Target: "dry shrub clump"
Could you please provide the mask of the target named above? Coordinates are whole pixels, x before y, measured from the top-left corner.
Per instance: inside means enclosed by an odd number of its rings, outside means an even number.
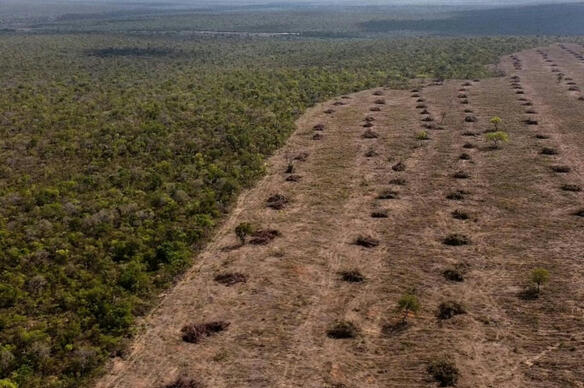
[[[202,384],[192,379],[185,377],[179,377],[178,379],[171,383],[164,386],[164,388],[203,388]]]
[[[370,129],[368,129],[363,133],[362,137],[366,139],[372,139],[377,138],[379,137],[378,133]]]
[[[346,339],[355,338],[358,334],[358,330],[354,324],[350,322],[345,321],[341,321],[335,323],[328,329],[326,333],[329,338],[336,339]]]
[[[466,191],[462,190],[457,190],[446,195],[446,198],[450,200],[464,200],[466,195],[470,194]]]
[[[390,189],[387,189],[382,191],[378,194],[377,199],[383,199],[381,200],[390,199],[397,199],[399,195],[399,193],[395,191]]]
[[[301,161],[306,161],[309,155],[309,153],[305,152],[301,152],[295,156],[294,159],[294,160]]]
[[[559,173],[568,173],[572,170],[571,169],[569,166],[559,165],[554,165],[549,168],[554,172]]]
[[[582,191],[582,190],[581,186],[574,184],[565,184],[561,186],[561,188],[562,190],[572,192],[578,192]]]
[[[296,174],[291,174],[293,175],[289,175],[286,179],[286,181],[291,182],[298,182],[300,181],[302,177],[301,176]]]
[[[558,151],[553,148],[545,147],[541,149],[541,154],[546,155],[557,155],[558,153]]]
[[[373,248],[378,246],[380,242],[379,241],[379,240],[369,236],[359,235],[355,240],[354,244],[360,246],[367,248]]]
[[[466,310],[462,304],[458,302],[454,301],[447,301],[440,304],[438,308],[437,314],[436,314],[438,318],[442,320],[446,320],[451,318],[457,315],[466,314]]]
[[[197,343],[201,341],[204,337],[208,337],[216,334],[225,330],[230,326],[230,322],[220,321],[211,322],[198,324],[190,324],[185,326],[181,329],[183,341],[190,343]]]
[[[372,212],[371,215],[372,218],[388,218],[389,214],[387,210],[383,209],[384,210],[377,210]]]
[[[271,196],[270,196],[267,201],[267,207],[277,210],[281,210],[282,209],[287,205],[289,201],[287,197],[281,194],[275,194]]]
[[[341,275],[341,279],[346,282],[355,283],[359,283],[364,281],[365,279],[363,275],[357,270],[349,270],[345,271],[341,271],[339,274]]]
[[[456,209],[451,213],[453,218],[455,219],[462,220],[466,220],[470,218],[468,214],[465,212],[459,209]]]
[[[317,124],[313,126],[313,130],[319,131],[323,131],[325,128],[324,124],[320,123],[318,124]]]
[[[215,276],[214,280],[219,283],[229,287],[238,283],[246,283],[247,281],[247,276],[243,274],[239,273],[223,273],[225,274],[220,274]]]
[[[471,176],[469,174],[463,171],[458,171],[453,174],[453,175],[454,178],[459,179],[467,179]]]
[[[459,376],[459,371],[455,364],[451,361],[446,359],[440,359],[433,362],[428,366],[427,371],[439,384],[441,387],[456,386]]]
[[[401,172],[405,171],[406,167],[406,165],[402,162],[401,161],[396,164],[392,166],[392,170],[397,172]]]
[[[252,235],[252,239],[248,243],[255,245],[265,245],[277,237],[281,236],[281,233],[277,230],[268,229],[270,230],[261,230],[255,231]]]
[[[447,237],[443,239],[443,243],[446,245],[453,246],[460,246],[469,245],[471,241],[470,241],[469,237],[466,236],[461,234],[452,234],[447,236]]]
[[[321,133],[317,133],[313,135],[312,139],[315,140],[321,140],[323,139],[323,135],[319,134]]]
[[[395,179],[391,179],[388,183],[392,185],[395,185],[402,186],[407,184],[407,181],[403,178],[393,178]]]

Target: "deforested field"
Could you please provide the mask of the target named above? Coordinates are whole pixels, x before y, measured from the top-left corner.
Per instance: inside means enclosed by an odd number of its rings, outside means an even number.
[[[495,70],[502,76],[492,78],[437,80],[419,78],[406,91],[379,87],[341,96],[309,108],[296,122],[296,131],[268,162],[266,176],[239,196],[236,206],[181,281],[163,296],[155,309],[141,320],[136,338],[127,352],[111,359],[96,387],[422,387],[455,385],[465,387],[584,387],[584,269],[582,265],[584,242],[584,45],[565,43],[525,50],[502,57]]]

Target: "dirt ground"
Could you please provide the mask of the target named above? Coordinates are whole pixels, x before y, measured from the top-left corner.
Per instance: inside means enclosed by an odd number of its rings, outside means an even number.
[[[584,186],[584,102],[570,86],[584,87],[584,63],[566,49],[584,54],[584,46],[565,44],[517,53],[515,62],[506,56],[498,66],[507,76],[495,79],[446,81],[443,85],[423,86],[418,92],[376,89],[360,92],[315,106],[297,121],[298,128],[284,148],[268,161],[268,174],[258,185],[240,196],[236,208],[184,279],[163,297],[159,306],[143,320],[132,349],[122,358],[113,359],[105,376],[97,382],[97,387],[164,387],[184,375],[208,387],[424,387],[438,386],[426,369],[436,359],[452,359],[459,371],[458,387],[584,387],[584,218],[573,214],[584,208],[583,192],[565,190],[564,185]],[[240,222],[250,222],[261,229],[277,229],[282,235],[263,245],[247,244],[239,248],[234,229]],[[195,343],[183,342],[181,335],[183,325],[215,321],[230,322],[228,329]],[[417,314],[410,314],[406,329],[390,330],[401,318],[396,302],[406,293],[415,294],[422,306]],[[525,297],[530,272],[538,266],[550,270],[550,279],[536,299]],[[499,128],[509,133],[509,142],[493,150],[484,138],[493,115],[502,118]],[[327,330],[337,321],[351,322],[357,330],[354,338],[338,339],[327,337]],[[467,313],[443,320],[436,317],[439,304],[450,301],[461,303]],[[243,273],[247,281],[227,286],[214,280],[218,274]],[[280,193],[290,200],[281,211],[266,207],[267,198]],[[341,272],[355,270],[364,276],[363,282],[344,282]],[[367,248],[353,243],[359,236],[376,238],[380,244]],[[468,245],[445,245],[444,238],[455,234],[467,239]],[[443,272],[455,268],[463,274],[464,281],[447,281]],[[287,181],[290,162],[297,182]],[[554,66],[572,80],[559,80]],[[567,174],[553,171],[556,166],[569,167]],[[374,117],[370,128],[364,128],[366,116]],[[466,214],[467,219],[454,218],[453,211]],[[304,161],[293,159],[303,152],[308,153]],[[536,126],[522,122],[528,118],[538,121]],[[372,217],[372,212],[386,213],[387,217]],[[422,124],[430,124],[424,140]],[[324,124],[322,132],[312,129],[317,124]],[[512,86],[512,75],[521,78]],[[430,115],[434,121],[421,121]]]

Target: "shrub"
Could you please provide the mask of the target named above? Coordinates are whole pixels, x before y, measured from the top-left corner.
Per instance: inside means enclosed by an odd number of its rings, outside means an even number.
[[[392,199],[397,199],[399,194],[398,192],[393,190],[387,189],[388,190],[384,190],[378,194],[377,199],[383,199],[381,200]]]
[[[495,116],[490,119],[490,122],[493,126],[496,133],[499,129],[499,125],[501,124],[502,120],[500,117],[496,116]]]
[[[196,381],[192,379],[185,377],[179,377],[177,380],[172,383],[169,384],[164,386],[164,388],[203,388],[203,385]]]
[[[365,280],[364,276],[357,270],[351,270],[349,271],[341,271],[340,274],[343,281],[355,283],[362,282]]]
[[[345,321],[341,321],[335,323],[328,329],[326,333],[329,338],[336,339],[346,339],[355,338],[358,334],[358,330],[354,324],[350,322]]]
[[[416,139],[419,140],[429,140],[429,136],[427,131],[421,131],[416,135]]]
[[[392,166],[392,170],[397,172],[401,172],[405,171],[406,167],[406,165],[402,162],[401,161],[396,164]]]
[[[263,245],[267,244],[271,241],[277,237],[281,236],[281,234],[278,230],[270,229],[264,230],[258,230],[253,232],[251,236],[250,244],[259,245]]]
[[[379,210],[371,212],[371,216],[373,218],[388,218],[388,211],[386,210]]]
[[[456,282],[460,282],[464,281],[464,276],[462,272],[458,269],[454,268],[455,269],[447,269],[443,271],[443,275],[447,280]]]
[[[561,189],[565,191],[575,192],[579,192],[583,190],[582,189],[579,185],[573,184],[565,184],[561,186]]]
[[[546,155],[556,155],[559,153],[553,148],[545,147],[541,149],[541,154]]]
[[[355,241],[354,243],[357,245],[367,248],[371,248],[375,247],[379,245],[379,240],[369,236],[358,236]]]
[[[446,359],[441,359],[433,362],[428,366],[427,370],[430,375],[439,383],[441,387],[456,386],[459,376],[459,371],[455,364],[451,361]]]
[[[420,308],[420,304],[418,298],[414,295],[408,293],[401,296],[397,303],[397,308],[399,312],[403,314],[402,318],[402,322],[407,322],[407,319],[410,313],[414,313],[414,314],[418,312]]]
[[[569,173],[571,170],[572,169],[568,166],[559,165],[555,165],[550,167],[551,170],[557,173]]]
[[[536,289],[538,294],[540,291],[540,286],[548,282],[550,276],[549,271],[543,268],[536,268],[530,272],[530,279],[532,283],[536,284]]]
[[[215,276],[214,280],[219,283],[229,287],[238,283],[246,283],[247,279],[246,275],[239,273],[225,273],[223,274],[219,274]]]
[[[438,308],[437,314],[436,314],[438,318],[442,320],[446,320],[451,318],[457,315],[465,314],[466,311],[463,305],[457,302],[453,301],[447,301],[440,304]]]
[[[202,338],[210,336],[223,331],[229,327],[230,323],[223,321],[214,321],[216,322],[211,322],[199,324],[192,324],[184,326],[181,330],[182,336],[183,341],[190,343],[198,343]]]
[[[289,201],[287,197],[281,194],[275,194],[271,196],[270,196],[267,201],[267,205],[268,207],[276,210],[280,210],[284,208],[288,203]]]
[[[509,137],[507,133],[503,131],[497,131],[495,132],[491,132],[486,134],[485,137],[486,141],[490,142],[493,148],[497,148],[499,147],[499,143],[506,143],[509,141]]]
[[[454,178],[459,179],[467,179],[471,176],[469,174],[463,171],[458,171],[453,174],[453,175]]]
[[[443,242],[445,245],[456,246],[470,245],[470,240],[467,236],[459,234],[451,234],[444,239]]]
[[[243,244],[244,246],[246,239],[246,237],[254,232],[254,228],[253,227],[250,223],[246,222],[243,222],[236,226],[235,231],[234,231],[242,246]]]
[[[469,219],[469,215],[465,212],[459,209],[456,209],[451,213],[453,218],[460,220],[465,220]]]

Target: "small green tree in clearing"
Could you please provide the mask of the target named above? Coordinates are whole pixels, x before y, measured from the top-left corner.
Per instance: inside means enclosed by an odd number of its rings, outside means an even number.
[[[418,312],[420,308],[420,304],[418,299],[415,295],[409,294],[404,294],[398,301],[398,310],[403,314],[402,321],[403,323],[407,323],[407,319],[409,314]]]
[[[237,237],[240,241],[242,246],[243,245],[244,245],[247,236],[253,233],[253,228],[251,224],[247,222],[243,222],[238,225],[235,229],[235,233]]]
[[[537,285],[537,293],[541,292],[540,291],[540,286],[548,282],[550,276],[549,271],[543,268],[536,268],[531,272],[530,276],[530,280]]]
[[[487,133],[485,136],[486,140],[491,143],[493,148],[498,148],[500,143],[506,143],[509,141],[509,137],[507,133],[503,131],[497,131],[495,132]]]
[[[490,123],[493,124],[495,131],[495,132],[499,130],[499,125],[501,124],[502,120],[500,117],[496,116],[495,116],[490,119]]]

